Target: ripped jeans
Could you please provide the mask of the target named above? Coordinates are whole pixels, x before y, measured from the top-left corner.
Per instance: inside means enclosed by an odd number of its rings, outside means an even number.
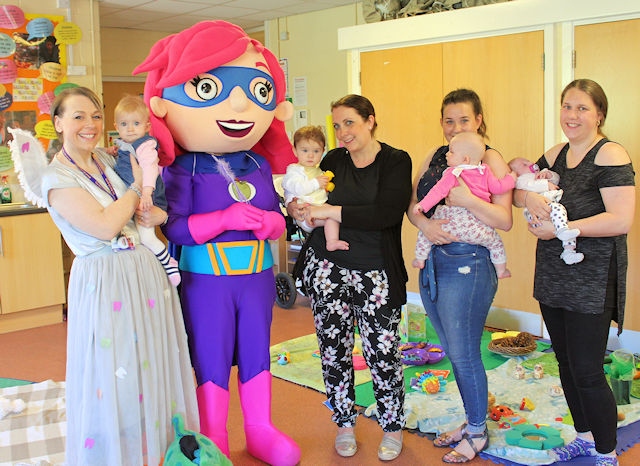
[[[420,273],[420,292],[422,301],[428,316],[452,365],[455,377],[462,399],[468,424],[481,428],[486,422],[488,395],[487,376],[481,359],[480,344],[486,318],[496,292],[498,283],[495,269],[490,259],[489,251],[481,246],[464,243],[452,243],[433,247],[424,267]]]

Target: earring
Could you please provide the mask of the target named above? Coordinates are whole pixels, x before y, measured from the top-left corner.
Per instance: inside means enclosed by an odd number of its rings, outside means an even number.
[[[599,119],[597,122],[597,126],[599,127],[601,123],[601,122]]]

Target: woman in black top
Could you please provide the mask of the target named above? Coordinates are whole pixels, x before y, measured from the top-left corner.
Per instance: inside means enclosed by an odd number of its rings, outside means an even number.
[[[378,420],[384,432],[378,451],[380,460],[394,460],[402,450],[402,429],[404,425],[404,377],[400,359],[398,327],[401,307],[406,301],[406,287],[407,275],[402,257],[401,234],[402,221],[411,197],[411,159],[406,152],[377,141],[373,135],[377,125],[374,108],[369,100],[359,95],[348,95],[332,104],[333,125],[338,139],[345,146],[329,151],[320,164],[320,169],[334,172],[335,189],[329,193],[328,203],[321,206],[299,206],[293,202],[289,204],[289,214],[317,226],[328,217],[340,222],[340,238],[349,244],[349,250],[326,251],[323,228],[315,228],[306,242],[302,254],[302,287],[311,301],[321,355],[326,392],[334,410],[333,420],[339,426],[334,448],[342,456],[352,456],[357,450],[354,429],[356,417],[352,353],[354,345],[354,324],[358,325],[362,340],[364,357],[371,371],[378,412]]]
[[[603,362],[611,320],[617,321],[619,334],[622,330],[626,290],[627,248],[626,235],[634,219],[635,203],[634,171],[628,154],[622,146],[608,140],[602,132],[608,109],[606,94],[598,84],[588,79],[578,79],[567,85],[562,94],[560,119],[561,127],[569,142],[556,145],[546,152],[537,162],[540,168],[548,168],[560,174],[560,188],[564,191],[562,201],[567,210],[570,228],[579,229],[578,245],[586,258],[580,263],[568,265],[560,258],[562,243],[554,237],[552,224],[548,220],[550,209],[542,196],[535,193],[517,191],[514,197],[517,206],[527,207],[534,218],[528,229],[538,238],[534,290],[559,363],[560,376],[566,399],[574,421],[577,437],[572,443],[552,451],[558,461],[567,461],[577,456],[596,456],[596,465],[617,465],[616,452],[617,409],[615,399],[603,373]]]

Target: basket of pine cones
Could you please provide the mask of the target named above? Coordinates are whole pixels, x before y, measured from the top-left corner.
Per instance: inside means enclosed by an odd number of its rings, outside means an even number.
[[[519,332],[517,335],[500,338],[492,339],[487,348],[492,352],[506,356],[520,356],[528,354],[536,350],[537,346],[535,339],[532,334],[525,332]]]

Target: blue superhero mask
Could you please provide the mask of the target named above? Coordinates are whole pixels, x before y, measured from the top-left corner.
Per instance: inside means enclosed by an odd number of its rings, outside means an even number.
[[[254,68],[230,66],[226,67],[219,67],[196,77],[188,83],[180,84],[163,89],[162,98],[183,106],[198,108],[214,106],[226,100],[235,87],[240,87],[251,101],[268,111],[273,111],[276,107],[275,93],[272,92],[275,86],[273,78],[266,73]],[[193,84],[198,101],[185,92],[185,86]]]

